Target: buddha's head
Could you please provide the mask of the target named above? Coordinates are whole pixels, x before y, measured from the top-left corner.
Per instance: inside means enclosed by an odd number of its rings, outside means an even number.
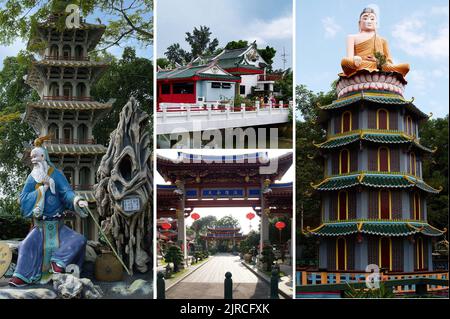
[[[361,14],[360,13],[359,24],[359,28],[360,32],[363,31],[367,32],[376,31],[377,27],[377,16],[375,10],[372,8],[364,8]]]

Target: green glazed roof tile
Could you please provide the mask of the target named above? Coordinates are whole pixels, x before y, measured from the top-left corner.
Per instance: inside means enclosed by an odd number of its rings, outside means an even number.
[[[393,105],[403,105],[418,116],[424,118],[428,118],[428,116],[417,108],[412,102],[405,99],[400,95],[381,91],[361,91],[338,99],[332,102],[331,104],[318,107],[322,110],[327,110],[338,109],[352,104],[361,101],[367,101],[380,104]]]
[[[392,173],[384,172],[382,173],[374,172],[363,173],[358,173],[350,175],[333,176],[327,178],[317,185],[312,185],[314,188],[320,191],[326,191],[339,190],[352,187],[359,185],[370,187],[383,188],[406,188],[417,187],[425,192],[434,193],[439,193],[440,190],[435,189],[427,184],[422,180],[412,176]]]
[[[338,148],[355,142],[360,140],[364,141],[368,141],[376,143],[387,144],[411,144],[423,151],[431,153],[434,151],[422,145],[416,140],[407,137],[403,132],[397,131],[382,132],[378,133],[374,132],[366,132],[363,130],[359,131],[359,132],[341,136],[328,138],[328,140],[315,146],[323,149],[327,149]]]

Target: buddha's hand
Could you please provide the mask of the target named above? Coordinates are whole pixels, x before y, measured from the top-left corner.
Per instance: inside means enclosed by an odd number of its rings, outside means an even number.
[[[362,58],[359,56],[354,56],[353,59],[354,64],[357,68],[358,67],[360,66],[362,62]]]

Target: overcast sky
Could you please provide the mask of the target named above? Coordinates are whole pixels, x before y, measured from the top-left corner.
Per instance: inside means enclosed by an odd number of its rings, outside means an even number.
[[[274,70],[284,67],[281,56],[284,47],[287,57],[286,67],[291,67],[293,58],[292,50],[293,32],[293,23],[292,0],[189,0],[165,0],[157,2],[157,41],[157,57],[163,57],[168,46],[174,43],[178,43],[185,49],[190,51],[190,47],[185,41],[185,32],[191,32],[196,27],[203,25],[209,27],[213,37],[219,39],[219,47],[223,47],[229,42],[235,40],[246,40],[250,42],[257,41],[258,47],[272,46],[278,51],[274,60]]]
[[[196,208],[194,211],[198,213],[202,217],[213,215],[219,219],[224,216],[231,215],[238,219],[244,234],[248,233],[251,229],[258,230],[259,221],[259,217],[256,215],[254,219],[250,222],[246,217],[247,212],[254,212],[250,207],[235,207],[233,208]],[[215,155],[234,155],[260,152],[261,150],[209,150],[190,150],[185,152],[192,154]],[[276,183],[286,183],[294,181],[294,166],[293,164],[280,181]],[[157,150],[158,154],[165,157],[174,159],[177,158],[177,153],[181,150]],[[274,158],[287,153],[287,150],[269,150],[267,151],[269,158]],[[158,172],[156,172],[155,179],[156,184],[167,184]],[[186,223],[189,227],[193,221],[190,217],[186,219]]]
[[[357,33],[359,15],[363,8],[373,3],[379,7],[380,13],[379,33],[388,40],[394,63],[409,63],[412,69],[406,77],[408,83],[405,93],[405,98],[415,97],[414,103],[427,114],[431,112],[437,117],[442,117],[449,113],[449,7],[448,0],[382,0],[374,2],[363,0],[338,0],[334,1],[324,0],[298,0],[296,8],[296,64],[296,84],[304,84],[313,91],[328,91],[332,82],[337,78],[337,74],[341,71],[340,62],[346,53],[345,41],[348,34]]]

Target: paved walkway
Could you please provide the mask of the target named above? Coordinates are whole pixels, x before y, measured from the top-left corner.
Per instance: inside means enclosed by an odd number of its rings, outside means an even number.
[[[166,299],[224,299],[224,286],[225,272],[232,272],[233,288],[233,299],[267,299],[270,293],[270,289],[269,285],[241,264],[239,257],[229,254],[219,254],[211,257],[211,260],[166,291]]]

